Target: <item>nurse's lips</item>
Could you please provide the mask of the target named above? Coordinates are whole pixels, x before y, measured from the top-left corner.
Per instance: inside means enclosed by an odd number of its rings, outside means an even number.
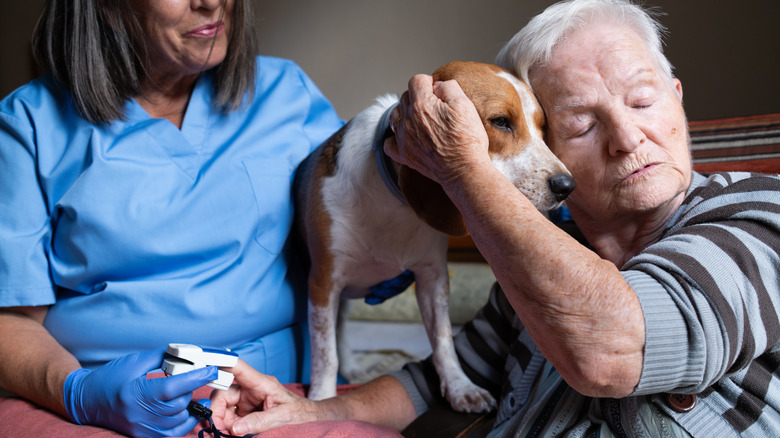
[[[215,23],[199,27],[190,31],[185,35],[189,36],[208,38],[212,38],[222,33],[223,29],[223,22],[217,22]]]

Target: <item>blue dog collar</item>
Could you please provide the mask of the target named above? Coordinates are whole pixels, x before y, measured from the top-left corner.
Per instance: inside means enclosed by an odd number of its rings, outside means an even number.
[[[398,104],[396,103],[388,108],[381,117],[377,126],[372,149],[374,153],[375,159],[381,178],[390,192],[404,205],[409,205],[401,191],[398,181],[398,176],[394,169],[392,160],[384,153],[384,141],[393,134],[390,124],[390,115],[392,111]]]

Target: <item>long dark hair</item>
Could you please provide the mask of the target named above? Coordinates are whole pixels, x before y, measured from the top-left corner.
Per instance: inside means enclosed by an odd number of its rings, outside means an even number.
[[[70,91],[75,105],[82,116],[93,124],[124,118],[123,107],[128,98],[141,94],[141,85],[146,78],[146,49],[137,46],[133,35],[141,35],[141,26],[137,16],[127,0],[48,0],[34,31],[33,44],[37,61],[44,70],[48,71]],[[250,0],[235,0],[226,57],[214,70],[214,104],[225,113],[239,108],[245,100],[251,98],[254,92],[256,66],[257,40]]]

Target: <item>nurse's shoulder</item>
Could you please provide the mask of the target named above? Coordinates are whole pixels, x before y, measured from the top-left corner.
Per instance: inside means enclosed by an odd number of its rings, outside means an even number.
[[[44,74],[13,91],[0,101],[0,130],[32,148],[31,152],[35,154],[41,152],[40,147],[66,148],[71,142],[67,141],[68,134],[83,129],[87,129],[91,124],[79,115],[69,92],[49,74]]]
[[[49,74],[44,75],[21,86],[10,93],[0,101],[0,116],[9,117],[22,121],[26,120],[33,125],[39,123],[39,118],[46,116],[47,118],[67,116],[72,112],[76,115],[69,92]]]

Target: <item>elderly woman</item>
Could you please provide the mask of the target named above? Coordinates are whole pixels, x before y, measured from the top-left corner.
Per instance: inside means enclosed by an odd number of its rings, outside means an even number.
[[[681,85],[661,51],[660,26],[645,10],[627,0],[570,0],[551,6],[522,29],[501,52],[498,61],[528,80],[547,114],[547,143],[574,175],[578,186],[567,202],[580,236],[579,242],[545,219],[490,163],[486,138],[474,108],[455,83],[433,83],[429,76],[414,76],[394,123],[397,141],[385,143],[387,152],[441,184],[463,214],[475,242],[499,279],[488,304],[455,342],[474,380],[491,390],[500,401],[492,436],[780,436],[780,329],[780,253],[780,177],[736,172],[704,175],[692,171]],[[299,412],[298,421],[324,417],[361,419],[402,429],[441,398],[429,363],[421,363],[371,383],[350,394],[318,404],[295,398],[243,364],[236,369],[240,386],[216,398],[213,409],[234,432],[259,431],[292,412]],[[246,401],[253,398],[273,402],[273,409],[249,414]]]
[[[292,219],[290,188],[295,167],[309,152],[342,125],[334,110],[307,76],[290,61],[255,56],[256,40],[249,0],[49,0],[35,32],[36,55],[47,73],[12,93],[0,103],[0,384],[5,390],[50,409],[79,424],[101,425],[134,436],[179,436],[189,431],[197,421],[185,411],[194,389],[215,378],[216,369],[206,369],[165,379],[145,380],[146,372],[160,368],[165,346],[172,341],[232,349],[254,367],[287,382],[302,381],[305,346],[305,297],[292,281],[292,267],[285,246]]]

